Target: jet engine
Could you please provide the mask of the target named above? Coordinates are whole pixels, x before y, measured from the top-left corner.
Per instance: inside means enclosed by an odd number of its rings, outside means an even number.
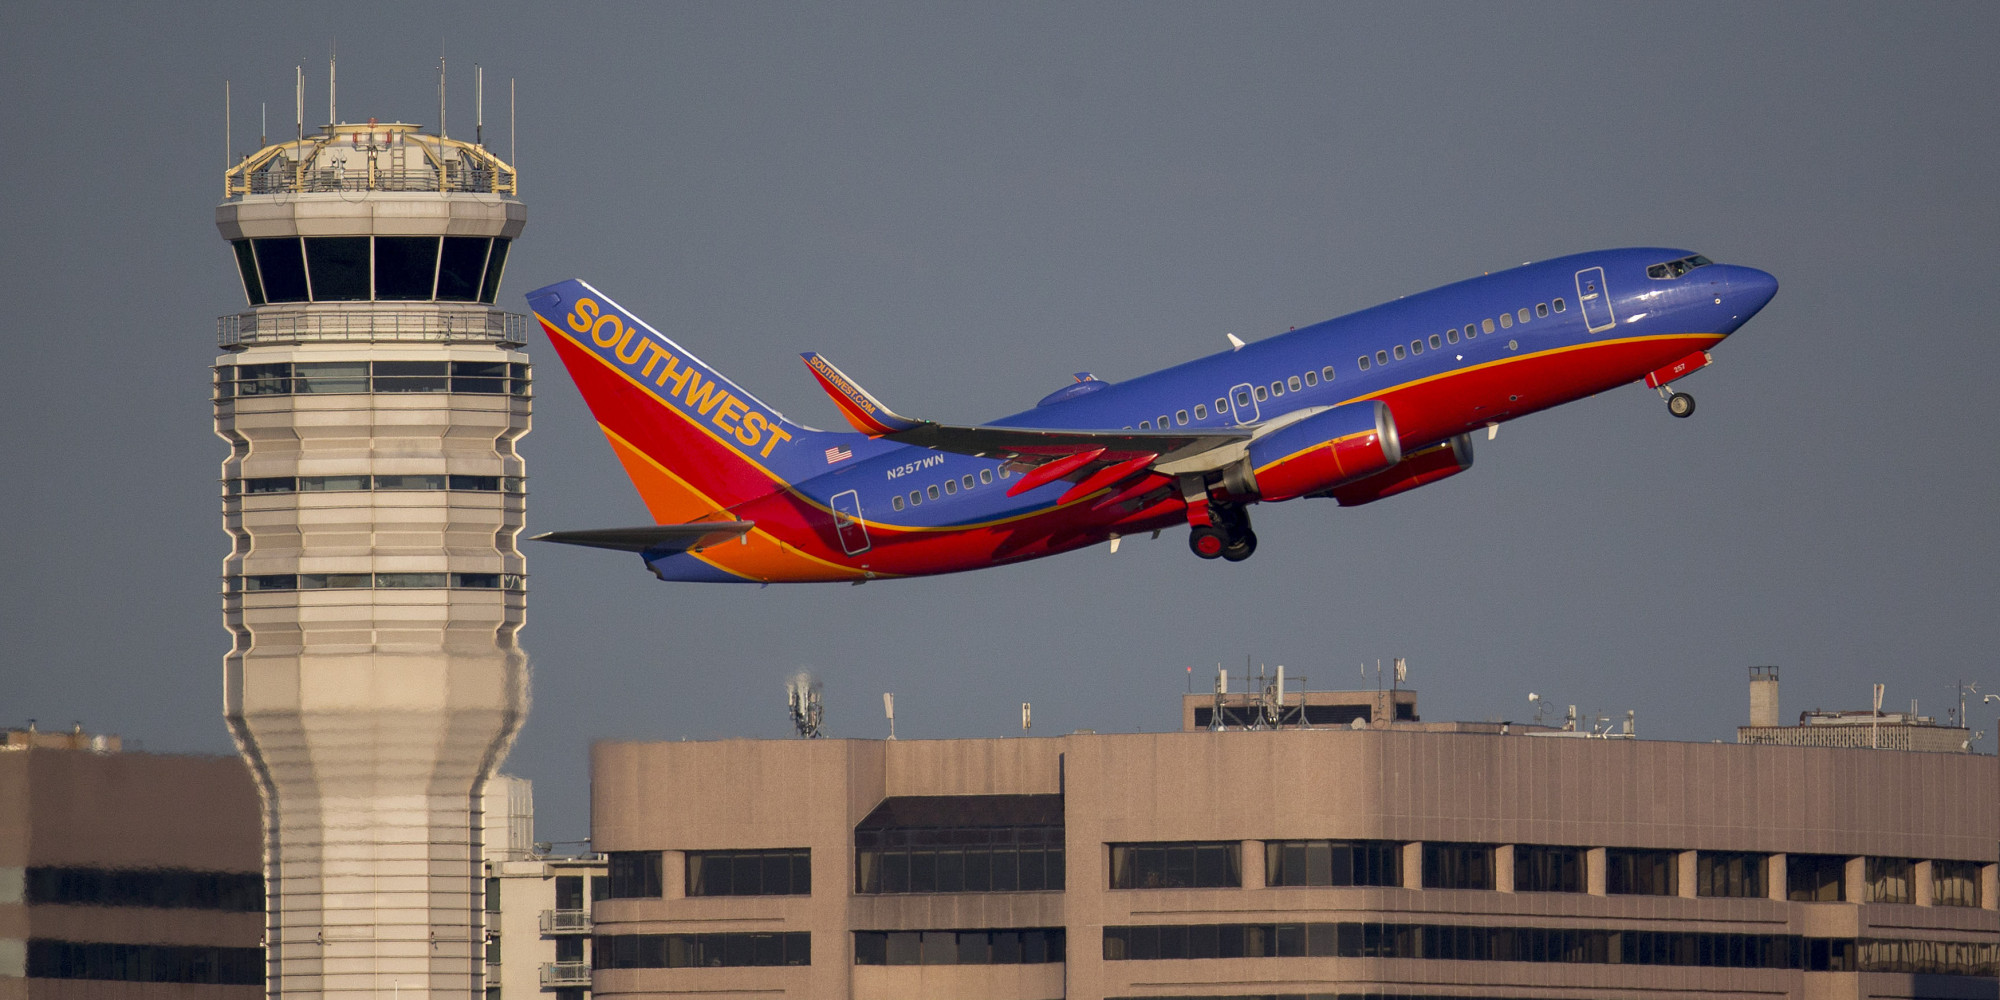
[[[1417,451],[1387,470],[1339,486],[1327,492],[1342,506],[1359,506],[1402,493],[1457,474],[1470,468],[1474,462],[1471,438],[1467,435],[1459,435],[1439,444]]]
[[[1280,501],[1317,493],[1390,469],[1403,459],[1394,420],[1386,404],[1375,399],[1338,406],[1282,427],[1250,443],[1247,463],[1250,474],[1246,485],[1264,501]]]

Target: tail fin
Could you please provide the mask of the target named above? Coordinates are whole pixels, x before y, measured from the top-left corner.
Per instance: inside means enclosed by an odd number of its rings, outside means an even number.
[[[527,301],[657,522],[665,524],[709,520],[730,508],[825,471],[821,458],[831,440],[851,442],[865,439],[859,434],[828,434],[792,422],[583,281],[570,280],[528,292]]]

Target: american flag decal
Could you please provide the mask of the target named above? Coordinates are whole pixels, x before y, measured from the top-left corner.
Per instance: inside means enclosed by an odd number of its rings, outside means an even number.
[[[827,464],[831,465],[848,459],[852,457],[852,450],[839,446],[826,448],[825,455]]]

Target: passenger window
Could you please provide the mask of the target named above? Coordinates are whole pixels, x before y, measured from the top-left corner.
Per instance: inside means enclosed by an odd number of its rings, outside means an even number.
[[[1251,393],[1247,390],[1237,392],[1237,405],[1245,407],[1249,406],[1251,402]]]
[[[1501,328],[1510,328],[1513,324],[1512,315],[1508,313],[1502,313],[1499,318]]]
[[[961,481],[964,488],[968,490],[972,489],[975,485],[974,477],[969,473],[961,476]]]
[[[1416,341],[1412,341],[1410,345],[1412,355],[1422,354],[1424,347],[1423,341],[1420,340]]]
[[[1560,298],[1553,299],[1553,310],[1557,313],[1561,313],[1565,311],[1566,307],[1564,299]]]
[[[1369,370],[1371,366],[1371,359],[1364,355],[1357,358],[1358,368],[1363,371]]]
[[[1378,351],[1375,356],[1376,360],[1379,364],[1387,364],[1390,360],[1388,351]]]
[[[1530,310],[1526,307],[1521,307],[1517,312],[1517,318],[1520,323],[1525,323],[1530,321]]]
[[[920,492],[916,491],[912,491],[908,494],[910,505],[919,505],[922,501]]]
[[[1335,378],[1335,370],[1330,364],[1321,370],[1321,375],[1324,381],[1332,382]]]
[[[943,483],[946,494],[956,494],[958,487],[957,480],[949,479]]]
[[[1437,335],[1432,335],[1428,338],[1430,347],[1433,349],[1437,349],[1441,348],[1442,344],[1440,337]]]
[[[1453,328],[1447,332],[1446,339],[1448,343],[1455,344],[1459,342],[1459,333],[1457,329]]]
[[[1291,391],[1299,391],[1301,388],[1301,379],[1297,376],[1292,376],[1287,379],[1287,388]]]
[[[1264,386],[1259,386],[1254,389],[1256,398],[1260,402],[1268,399],[1268,391]]]
[[[940,495],[938,486],[934,484],[929,486],[925,490],[926,496],[930,499],[935,500],[939,499]]]
[[[1546,318],[1549,314],[1549,308],[1547,303],[1538,303],[1536,307],[1536,316],[1542,318]]]
[[[1482,332],[1490,334],[1494,332],[1495,328],[1494,319],[1488,318],[1481,321],[1480,327]]]
[[[1477,330],[1474,324],[1467,324],[1464,328],[1464,334],[1467,339],[1471,339],[1477,336]]]
[[[1313,372],[1309,371],[1304,374],[1304,385],[1311,388],[1317,384],[1317,374]]]
[[[1197,420],[1206,419],[1208,415],[1206,404],[1197,404],[1194,411],[1194,415]]]
[[[1188,422],[1188,410],[1177,410],[1175,416],[1177,426],[1185,426]]]
[[[1008,466],[1003,465],[999,468],[998,477],[1003,480],[1011,477],[1012,471]]]
[[[1170,427],[1169,419],[1167,415],[1163,414],[1157,417],[1156,426],[1160,429],[1164,430]]]
[[[1139,429],[1144,429],[1151,430],[1152,425],[1150,420],[1142,420],[1139,425]]]
[[[1273,382],[1270,386],[1270,391],[1273,396],[1281,396],[1285,391],[1283,382]]]
[[[1217,415],[1219,416],[1225,413],[1229,408],[1226,397],[1218,397],[1214,402],[1214,408]]]
[[[990,484],[993,480],[993,475],[991,469],[982,469],[979,474],[981,484]]]
[[[900,511],[905,508],[905,502],[902,496],[898,495],[891,498],[891,505],[893,510]]]
[[[1393,355],[1398,360],[1402,360],[1407,357],[1405,347],[1399,344],[1393,348]]]

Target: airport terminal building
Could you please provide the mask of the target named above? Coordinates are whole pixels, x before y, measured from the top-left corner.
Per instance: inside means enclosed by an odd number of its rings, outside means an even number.
[[[1208,696],[1189,696],[1182,732],[996,739],[599,743],[592,758],[594,848],[608,855],[608,896],[594,904],[593,995],[600,997],[1106,998],[1394,998],[1995,997],[2000,957],[1999,760],[1975,755],[1595,738],[1513,725],[1418,723],[1412,693],[1369,694],[1344,726],[1193,729]]]

